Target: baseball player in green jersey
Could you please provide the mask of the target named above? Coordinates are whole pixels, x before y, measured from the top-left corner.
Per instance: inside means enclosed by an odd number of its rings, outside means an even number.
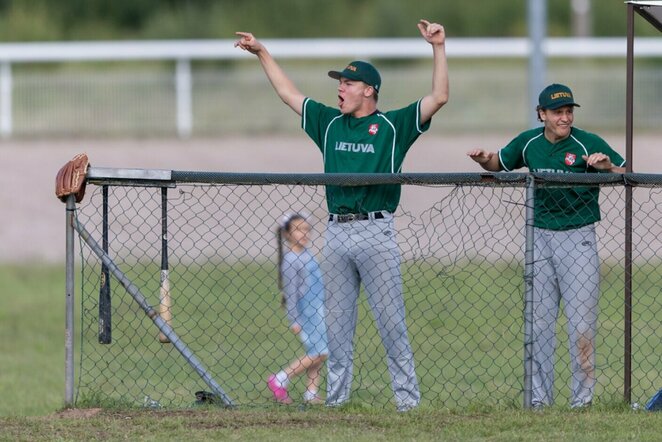
[[[599,292],[599,264],[594,223],[600,220],[599,191],[598,187],[576,186],[571,188],[537,189],[535,193],[534,216],[533,382],[532,405],[536,408],[553,404],[554,356],[556,344],[555,328],[561,299],[567,316],[572,378],[572,390],[571,407],[575,408],[590,405],[593,397],[595,382],[595,341]],[[562,84],[551,84],[540,93],[537,114],[543,126],[523,132],[497,153],[476,149],[469,151],[468,155],[485,169],[491,171],[510,171],[527,166],[531,172],[577,173],[614,172],[625,173],[624,160],[599,136],[574,127],[574,108],[578,106],[570,89]]]
[[[329,350],[326,405],[337,406],[349,401],[353,369],[353,342],[357,317],[357,299],[362,281],[385,349],[397,410],[406,411],[420,404],[420,394],[414,367],[414,358],[407,334],[400,268],[400,253],[396,242],[393,215],[400,200],[400,184],[350,187],[327,186],[326,191],[329,220],[325,238],[322,266],[326,287],[327,334]],[[329,107],[303,95],[289,79],[262,44],[251,33],[237,32],[240,38],[235,45],[256,55],[277,94],[295,112],[301,116],[302,127],[321,150],[325,173],[399,173],[407,151],[418,137],[429,128],[431,117],[448,101],[448,81],[444,27],[421,19],[417,25],[422,36],[432,46],[433,58],[432,88],[430,93],[404,108],[383,113],[376,107],[381,88],[381,78],[374,66],[364,61],[353,61],[340,71],[331,71],[327,74],[338,81],[338,107]]]

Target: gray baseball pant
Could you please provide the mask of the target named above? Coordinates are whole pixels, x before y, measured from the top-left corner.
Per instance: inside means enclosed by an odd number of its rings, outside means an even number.
[[[385,218],[341,223],[330,221],[327,228],[322,266],[325,282],[328,343],[329,350],[326,404],[330,406],[340,405],[349,399],[353,372],[353,342],[357,318],[357,302],[361,282],[363,282],[368,302],[374,316],[387,356],[387,364],[398,409],[413,407],[420,403],[420,394],[414,367],[413,353],[408,339],[402,290],[402,279],[400,267],[400,254],[395,238],[393,216],[384,211]]]
[[[553,401],[554,367],[554,354],[556,346],[556,324],[560,302],[563,299],[564,311],[568,321],[567,326],[571,362],[572,382],[571,406],[576,407],[588,404],[592,401],[596,379],[595,374],[595,340],[597,324],[600,273],[594,224],[566,231],[556,231],[534,228],[533,328],[533,390],[532,399],[533,405],[551,405]]]

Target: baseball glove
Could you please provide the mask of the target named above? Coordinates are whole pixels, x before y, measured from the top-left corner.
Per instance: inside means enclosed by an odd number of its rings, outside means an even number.
[[[74,194],[76,202],[81,202],[84,196],[86,182],[85,180],[89,164],[88,156],[84,153],[77,155],[61,168],[57,174],[55,182],[55,194],[64,203],[69,195]]]

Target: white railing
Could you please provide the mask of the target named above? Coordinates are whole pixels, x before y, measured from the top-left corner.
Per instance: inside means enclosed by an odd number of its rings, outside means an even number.
[[[144,60],[239,59],[250,55],[233,47],[234,39],[221,40],[183,40],[146,41],[13,43],[0,44],[0,63]],[[428,57],[430,53],[429,47],[421,42],[421,38],[397,38],[393,39],[268,39],[262,40],[275,57],[290,58],[328,58],[352,56],[371,58],[415,58]],[[625,37],[604,38],[547,38],[542,50],[550,57],[626,57],[626,41]],[[448,38],[447,53],[449,57],[524,57],[529,55],[530,46],[527,38]],[[653,57],[662,57],[662,46],[659,38],[636,38],[636,56]]]
[[[188,137],[191,133],[193,121],[192,112],[192,89],[191,60],[222,60],[246,58],[252,55],[233,47],[234,39],[221,40],[86,42],[0,43],[0,137],[9,137],[12,133],[12,64],[23,63],[34,63],[159,60],[176,62],[175,72],[177,133],[181,137]],[[412,59],[430,57],[430,48],[419,38],[400,38],[396,39],[339,39],[263,40],[275,58],[291,59],[336,58],[387,58]],[[531,54],[532,48],[527,38],[448,38],[447,52],[448,58],[526,58]],[[599,57],[604,58],[626,58],[626,38],[548,38],[542,48],[546,57],[569,58]],[[662,44],[659,38],[637,38],[635,45],[635,57],[662,57]]]

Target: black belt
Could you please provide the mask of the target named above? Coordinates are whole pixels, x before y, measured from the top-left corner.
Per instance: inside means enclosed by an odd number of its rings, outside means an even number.
[[[329,221],[334,221],[339,223],[343,223],[353,221],[357,221],[373,219],[383,219],[386,217],[382,211],[377,211],[375,212],[366,213],[350,214],[339,214],[341,215],[331,214],[329,217]]]

